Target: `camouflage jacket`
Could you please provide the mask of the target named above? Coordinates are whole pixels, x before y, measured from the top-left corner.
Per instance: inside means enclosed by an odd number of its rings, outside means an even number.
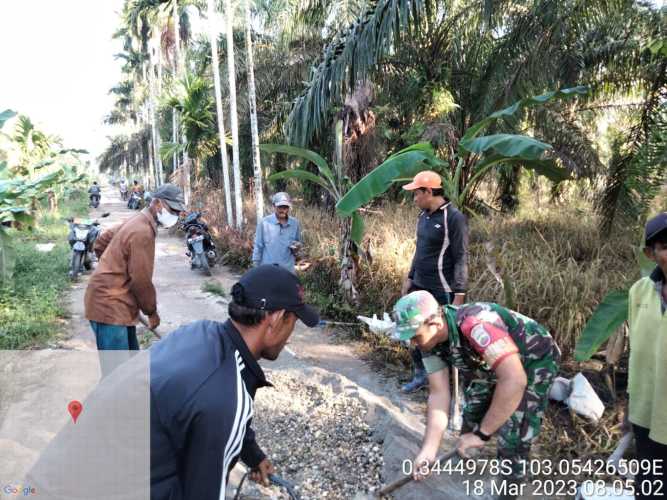
[[[449,331],[448,340],[438,345],[429,353],[424,353],[424,363],[428,372],[432,373],[448,366],[453,366],[459,369],[463,376],[480,375],[484,372],[490,374],[505,357],[515,353],[519,354],[530,381],[531,377],[530,372],[546,363],[559,363],[560,351],[547,329],[535,321],[521,314],[492,303],[480,303],[465,304],[459,307],[446,306],[444,311]]]

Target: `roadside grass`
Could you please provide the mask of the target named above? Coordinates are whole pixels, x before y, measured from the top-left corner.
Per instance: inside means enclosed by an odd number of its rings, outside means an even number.
[[[84,216],[87,212],[87,202],[85,198],[76,197],[63,203],[60,209],[52,214],[43,210],[38,214],[36,227],[31,231],[13,233],[16,253],[16,263],[12,285],[0,287],[0,349],[22,349],[39,347],[55,337],[62,332],[62,326],[66,313],[63,301],[63,292],[69,288],[70,282],[68,276],[70,249],[67,240],[68,228],[64,219],[70,216]],[[41,252],[36,249],[38,243],[55,243],[54,249],[49,252]]]
[[[226,293],[221,283],[213,280],[209,280],[204,282],[201,287],[203,292],[209,293],[223,297],[226,297]]]

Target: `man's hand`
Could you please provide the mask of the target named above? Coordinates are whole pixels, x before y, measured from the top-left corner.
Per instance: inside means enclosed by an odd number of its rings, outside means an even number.
[[[412,285],[412,281],[410,278],[406,278],[403,283],[401,290],[401,296],[406,295],[411,287]]]
[[[455,293],[454,298],[452,304],[458,306],[463,305],[465,300],[465,293]]]
[[[457,450],[460,456],[464,458],[472,458],[470,451],[483,448],[487,444],[483,441],[476,435],[472,433],[467,433],[462,435],[461,436],[457,444]]]
[[[148,317],[148,326],[150,330],[155,330],[160,324],[160,318],[157,312],[157,311]]]
[[[435,460],[435,453],[430,452],[422,449],[414,459],[413,468],[413,479],[416,481],[420,481],[426,478],[430,473],[430,468]]]
[[[252,469],[250,476],[253,481],[263,484],[265,486],[269,486],[269,481],[268,476],[275,473],[275,469],[273,465],[267,457],[260,462],[256,468]]]

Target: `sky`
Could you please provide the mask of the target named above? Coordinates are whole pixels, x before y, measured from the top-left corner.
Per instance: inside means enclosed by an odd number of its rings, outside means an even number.
[[[114,131],[103,124],[103,118],[112,109],[114,100],[107,91],[121,80],[120,63],[112,57],[121,50],[121,42],[110,38],[119,26],[118,12],[122,9],[122,0],[0,0],[0,17],[2,24],[0,31],[0,111],[8,108],[27,115],[47,133],[59,135],[64,141],[64,146],[88,149],[94,157],[103,151],[108,143],[107,137]]]

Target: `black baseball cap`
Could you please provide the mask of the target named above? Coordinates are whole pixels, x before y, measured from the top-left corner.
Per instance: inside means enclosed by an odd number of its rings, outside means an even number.
[[[662,212],[651,219],[646,223],[645,230],[645,244],[648,245],[651,239],[652,239],[665,229],[667,229],[667,212]]]
[[[320,322],[319,312],[311,306],[304,303],[304,290],[297,276],[277,264],[272,265],[262,265],[247,271],[233,287],[231,292],[235,303],[247,307],[269,311],[284,310],[295,313],[300,320],[309,327],[314,327]]]
[[[186,209],[184,202],[183,194],[180,188],[175,185],[170,183],[166,183],[161,185],[155,192],[151,193],[151,198],[159,199],[165,202],[173,210],[179,212],[185,211]]]

